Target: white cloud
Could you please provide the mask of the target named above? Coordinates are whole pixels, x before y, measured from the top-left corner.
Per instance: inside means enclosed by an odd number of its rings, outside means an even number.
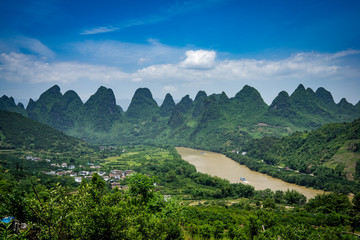
[[[121,66],[122,68],[134,71],[140,67],[138,66],[147,67],[156,64],[177,63],[182,56],[185,50],[180,48],[172,47],[165,45],[154,39],[148,39],[147,43],[139,44],[116,41],[89,41],[73,43],[70,47],[73,55],[75,51],[76,56],[84,61],[91,61],[94,63],[115,66]]]
[[[143,79],[139,77],[135,77],[130,80],[133,82],[141,82]]]
[[[29,52],[33,54],[35,54],[44,58],[54,58],[56,54],[50,49],[45,45],[43,43],[36,39],[22,36],[16,36],[9,39],[4,39],[0,40],[0,52],[5,52],[9,53],[12,52],[19,52],[19,49],[25,49]]]
[[[357,61],[351,62],[346,61],[347,55],[360,54],[359,50],[350,50],[334,53],[318,53],[310,52],[298,53],[286,58],[276,60],[252,59],[216,60],[216,52],[212,51],[198,50],[196,51],[186,51],[186,60],[165,64],[154,64],[141,68],[134,72],[124,72],[118,67],[77,62],[52,62],[36,55],[29,55],[17,53],[1,53],[0,58],[0,81],[27,83],[73,83],[88,80],[99,85],[103,83],[125,89],[129,87],[141,87],[146,86],[152,89],[157,87],[159,92],[169,92],[178,94],[178,98],[187,93],[194,91],[210,89],[215,92],[241,90],[237,87],[248,84],[266,91],[271,85],[278,85],[280,90],[284,90],[284,86],[293,86],[302,83],[318,82],[317,86],[337,85],[344,85],[358,83],[360,76],[360,69]],[[159,48],[171,52],[170,47],[163,46]],[[271,102],[273,95],[266,99]],[[358,89],[358,85],[352,89]]]
[[[117,30],[120,29],[115,27],[109,26],[105,26],[107,27],[99,27],[88,30],[84,30],[84,31],[79,34],[81,35],[90,35],[102,33],[112,32]]]
[[[99,65],[93,65],[75,62],[57,62],[49,63],[38,57],[31,55],[27,55],[13,52],[9,54],[3,53],[0,56],[0,78],[10,82],[20,82],[43,83],[49,82],[62,83],[69,83],[84,79],[100,82],[108,83],[109,82],[127,79],[129,75],[121,71],[117,68]]]
[[[89,30],[85,30],[79,34],[84,35],[97,34],[116,31],[119,30],[135,26],[156,24],[157,23],[165,21],[175,16],[183,13],[192,11],[198,9],[202,9],[210,7],[215,6],[221,2],[226,0],[185,0],[180,1],[176,1],[172,4],[169,5],[165,4],[161,5],[166,7],[159,9],[157,13],[147,15],[147,16],[135,19],[129,19],[119,23],[115,24],[116,27],[109,26],[101,27],[94,28]]]
[[[178,90],[173,86],[164,86],[162,90],[162,92],[167,93],[174,93]]]
[[[190,50],[185,52],[187,57],[184,61],[180,63],[180,67],[181,66],[185,68],[204,69],[209,69],[214,67],[215,63],[216,56],[216,52],[214,51],[199,50],[193,51],[194,50]]]

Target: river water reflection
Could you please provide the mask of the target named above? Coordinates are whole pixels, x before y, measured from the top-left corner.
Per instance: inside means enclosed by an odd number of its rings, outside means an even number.
[[[280,190],[285,191],[288,189],[293,189],[305,195],[309,199],[314,197],[318,194],[324,193],[324,191],[308,188],[285,182],[279,179],[271,177],[267,175],[253,171],[248,168],[221,154],[212,152],[193,149],[180,147],[175,148],[184,160],[194,165],[198,172],[206,173],[215,176],[229,180],[232,183],[236,183],[240,182],[254,186],[256,190],[263,190],[267,188],[271,189],[273,191]],[[240,180],[240,177],[246,178],[246,182]]]

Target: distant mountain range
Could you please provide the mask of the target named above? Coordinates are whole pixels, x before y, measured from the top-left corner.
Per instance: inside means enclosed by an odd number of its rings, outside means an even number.
[[[5,95],[0,98],[0,109],[19,113],[29,118],[51,126],[67,134],[95,143],[109,144],[136,143],[179,144],[190,147],[209,148],[208,146],[216,146],[220,148],[239,145],[249,138],[269,135],[282,136],[297,131],[314,129],[326,123],[335,122],[348,122],[360,117],[360,102],[355,105],[348,103],[344,97],[339,103],[335,103],[330,92],[321,87],[315,91],[300,84],[296,90],[290,95],[284,91],[280,92],[269,106],[265,103],[257,90],[249,86],[245,86],[233,98],[229,98],[225,93],[208,95],[200,90],[193,101],[187,94],[176,105],[171,95],[167,94],[160,107],[153,98],[149,89],[145,88],[137,89],[126,112],[117,105],[113,91],[101,86],[84,104],[75,91],[70,90],[62,95],[59,86],[55,85],[43,93],[37,101],[30,99],[27,107],[20,103],[16,105],[14,99]]]

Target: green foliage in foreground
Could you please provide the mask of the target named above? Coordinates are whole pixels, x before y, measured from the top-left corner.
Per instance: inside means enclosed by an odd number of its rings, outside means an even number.
[[[98,175],[94,174],[90,183],[83,182],[76,191],[70,192],[60,185],[44,191],[41,195],[35,187],[32,193],[22,196],[18,194],[15,201],[5,201],[1,206],[1,215],[10,214],[20,220],[29,224],[28,232],[22,232],[23,237],[26,233],[28,239],[280,239],[357,239],[352,234],[346,232],[360,227],[355,221],[359,216],[359,205],[360,193],[354,197],[354,206],[350,203],[349,199],[336,194],[320,195],[303,207],[297,207],[293,209],[287,209],[278,204],[268,204],[265,200],[261,202],[247,199],[242,199],[233,204],[223,201],[209,201],[197,206],[189,206],[175,199],[166,199],[158,192],[154,191],[154,179],[137,173],[131,177],[128,191],[115,190],[111,192],[107,191],[104,182]],[[4,224],[0,229],[6,240],[15,235]],[[326,198],[326,209],[321,202]],[[15,204],[20,211],[14,211]]]
[[[356,195],[352,205],[346,196],[337,194],[321,195],[306,203],[306,198],[295,191],[279,191],[273,192],[269,190],[256,191],[250,186],[242,184],[231,184],[226,180],[196,172],[193,166],[182,160],[173,148],[159,148],[151,146],[124,146],[105,150],[83,149],[85,155],[94,155],[89,161],[98,162],[104,170],[119,169],[131,169],[144,174],[136,174],[120,183],[129,185],[129,190],[111,190],[98,174],[94,174],[90,182],[83,180],[80,186],[74,187],[69,178],[53,177],[39,173],[47,168],[45,162],[34,162],[19,158],[15,155],[1,155],[0,180],[0,217],[13,216],[18,220],[29,224],[28,231],[16,236],[8,226],[2,224],[0,231],[7,238],[11,237],[20,239],[25,236],[30,239],[279,239],[312,239],[316,237],[320,239],[353,239],[353,235],[342,233],[354,230],[359,230],[360,194]],[[70,152],[61,154],[60,158],[72,156]],[[76,159],[74,164],[81,163],[86,160]],[[172,195],[164,198],[163,194]],[[35,165],[40,169],[37,173]],[[61,181],[61,185],[54,182]]]
[[[152,191],[151,185],[147,184],[153,180],[137,175],[133,178],[139,178],[144,181],[135,181],[130,187],[130,193],[115,191],[111,193],[106,193],[105,184],[98,176],[94,175],[90,184],[83,182],[76,193],[70,193],[64,188],[59,186],[45,191],[46,194],[39,194],[34,188],[34,193],[25,197],[20,204],[25,216],[21,220],[28,223],[31,227],[28,238],[51,239],[177,239],[181,237],[181,229],[178,223],[178,209],[180,206],[171,202],[165,202],[163,196]],[[7,210],[12,211],[12,207]],[[15,213],[15,217],[20,218]]]

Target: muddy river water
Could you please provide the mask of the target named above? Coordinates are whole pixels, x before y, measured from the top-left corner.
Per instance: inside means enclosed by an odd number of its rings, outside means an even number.
[[[285,191],[288,189],[293,189],[305,195],[309,199],[314,197],[318,194],[325,193],[322,191],[304,187],[282,181],[282,180],[260,173],[253,171],[248,168],[221,154],[212,152],[193,149],[180,147],[175,148],[183,159],[195,166],[198,172],[206,173],[215,176],[229,180],[232,183],[236,183],[240,182],[254,186],[256,190],[263,190],[267,188],[271,189],[273,191],[280,190]],[[239,180],[241,177],[246,179],[246,181]]]

